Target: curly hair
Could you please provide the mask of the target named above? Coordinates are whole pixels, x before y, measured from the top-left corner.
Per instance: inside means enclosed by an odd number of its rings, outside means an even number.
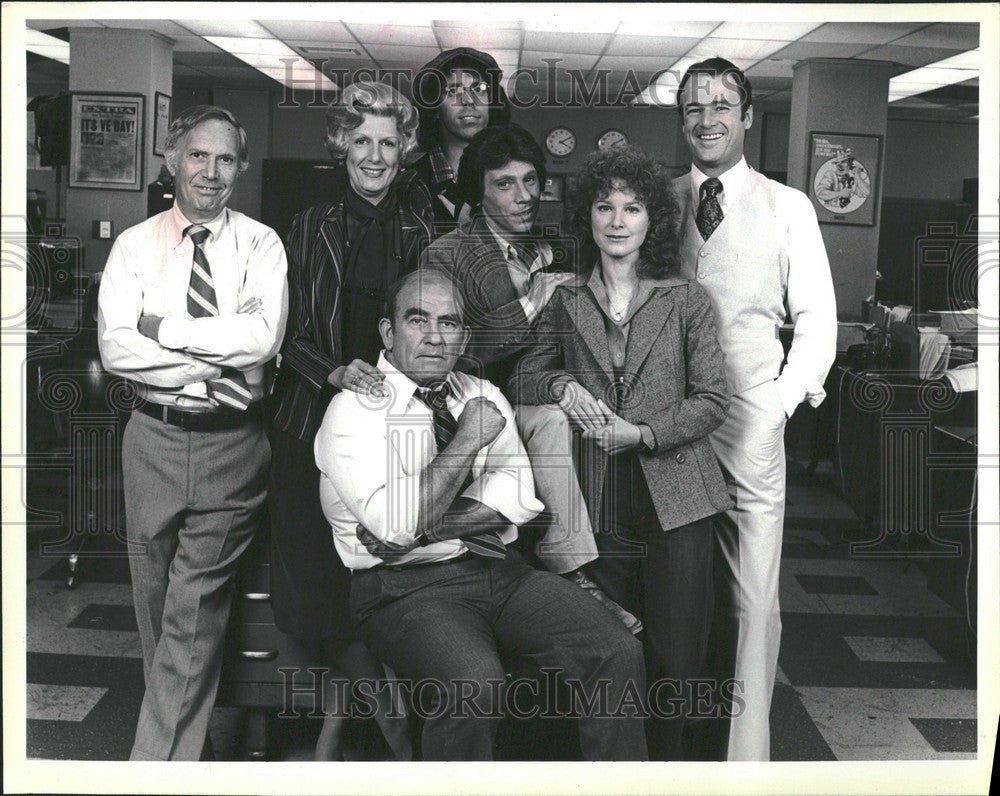
[[[576,177],[569,195],[566,214],[569,231],[579,243],[583,266],[598,260],[599,250],[594,240],[591,219],[591,208],[594,203],[618,190],[633,194],[645,207],[649,216],[648,232],[640,248],[637,271],[640,277],[662,278],[679,266],[678,250],[681,212],[665,168],[640,150],[627,146],[622,146],[591,154]]]
[[[327,110],[325,145],[332,158],[336,160],[345,160],[348,147],[347,134],[363,124],[367,115],[395,119],[400,138],[401,164],[406,165],[416,160],[421,154],[417,147],[418,116],[416,111],[408,99],[388,84],[378,82],[358,81],[346,87],[341,94],[337,103]]]

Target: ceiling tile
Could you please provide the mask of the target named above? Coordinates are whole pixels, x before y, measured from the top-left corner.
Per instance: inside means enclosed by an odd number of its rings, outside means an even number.
[[[623,21],[616,30],[617,35],[651,36],[673,38],[702,38],[712,33],[719,23],[713,22],[676,22],[646,19]]]
[[[521,55],[520,68],[531,68],[541,70],[547,70],[550,66],[545,62],[556,59],[555,69],[558,73],[562,73],[566,70],[575,69],[588,70],[593,67],[597,59],[595,55],[526,50]]]
[[[648,56],[612,56],[606,55],[600,59],[596,65],[596,69],[607,69],[623,71],[632,70],[636,72],[643,71],[651,73],[667,69],[676,61],[677,55],[660,57]]]
[[[616,33],[607,49],[606,56],[652,56],[677,57],[684,54],[700,41],[701,37],[695,38],[685,37],[647,36],[630,35],[626,37]]]
[[[978,24],[943,23],[937,23],[893,41],[893,45],[963,49],[962,50],[974,49],[979,46],[980,36]]]
[[[810,22],[790,22],[772,21],[762,22],[740,21],[723,22],[724,23],[711,32],[711,37],[721,39],[782,40],[792,41],[807,34],[820,25]]]
[[[303,40],[352,41],[353,38],[341,22],[333,20],[261,20],[261,24],[278,38],[285,40]]]
[[[478,26],[470,27],[443,26],[436,22],[434,29],[440,46],[444,49],[448,49],[460,47],[471,47],[482,50],[499,49],[519,49],[521,45],[522,32],[518,29],[510,29]]]
[[[905,47],[893,45],[886,45],[868,51],[856,57],[866,60],[881,60],[894,62],[913,67],[923,66],[959,54],[960,50],[925,47]]]
[[[440,54],[441,50],[436,46],[405,46],[386,44],[367,43],[366,48],[373,58],[378,61],[389,60],[411,64],[415,66],[420,66],[428,62]]]
[[[870,43],[839,43],[807,42],[801,39],[774,53],[773,57],[778,59],[796,61],[811,58],[851,58],[862,52],[872,48]]]
[[[924,26],[927,23],[889,23],[867,22],[836,22],[826,24],[802,37],[803,41],[843,43],[860,43],[883,44],[908,34]]]
[[[360,41],[366,44],[379,45],[437,47],[437,42],[432,29],[429,25],[425,27],[384,24],[352,23],[347,24],[348,30]]]
[[[721,56],[739,65],[739,61],[752,63],[769,56],[785,46],[790,42],[769,41],[746,39],[718,39],[714,37],[704,39],[690,51],[690,55],[702,58]]]
[[[597,33],[543,32],[537,31],[525,31],[523,46],[525,50],[535,50],[596,55],[602,53],[610,38],[610,34]]]

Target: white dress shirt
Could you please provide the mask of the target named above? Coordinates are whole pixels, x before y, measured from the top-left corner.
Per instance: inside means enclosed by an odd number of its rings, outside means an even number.
[[[490,230],[504,255],[510,277],[519,299],[520,304],[529,324],[533,322],[544,307],[535,307],[527,296],[532,277],[539,271],[551,264],[553,257],[553,252],[550,244],[544,240],[538,239],[534,240],[540,252],[532,263],[523,263],[520,258],[515,247],[505,239],[491,222],[488,216],[485,216],[487,226]]]
[[[205,381],[219,377],[223,366],[243,371],[254,401],[262,398],[270,387],[265,366],[276,355],[283,339],[288,307],[285,251],[275,231],[234,210],[226,209],[214,220],[203,225],[210,233],[203,246],[214,284],[219,315],[194,319],[188,317],[187,300],[194,246],[184,231],[190,224],[177,206],[123,232],[113,246],[101,279],[99,298],[99,343],[105,369],[148,386],[147,400],[193,411],[207,411],[217,408],[208,397]],[[142,315],[163,317],[156,341],[137,331]],[[237,313],[238,308],[251,297],[261,299],[261,307],[252,313]]]
[[[418,525],[420,477],[436,455],[431,409],[415,395],[418,385],[388,362],[383,352],[377,366],[385,375],[386,399],[375,399],[344,390],[333,397],[313,445],[320,474],[320,498],[326,516],[332,527],[336,547],[345,565],[353,570],[366,569],[381,563],[356,537],[359,523],[382,541],[403,545],[413,545]],[[517,432],[512,408],[495,385],[466,374],[454,372],[447,377],[452,390],[447,407],[457,419],[470,399],[479,395],[494,402],[508,422],[498,437],[475,456],[471,471],[474,480],[462,494],[496,511],[512,524],[500,534],[506,544],[517,539],[516,527],[532,520],[544,507],[535,496],[531,467]],[[429,544],[392,559],[393,564],[441,561],[466,553],[466,546],[458,539]]]
[[[777,193],[776,209],[782,228],[787,230],[787,248],[789,264],[786,299],[790,321],[794,327],[793,341],[782,370],[775,382],[787,415],[791,416],[798,404],[805,400],[813,407],[818,406],[826,396],[823,385],[835,354],[837,332],[836,311],[826,250],[816,219],[815,211],[806,196],[798,191],[788,190]],[[723,187],[719,202],[724,214],[738,199],[746,184],[750,171],[744,157],[719,177]],[[699,205],[701,186],[708,177],[693,163],[690,170],[693,208]]]

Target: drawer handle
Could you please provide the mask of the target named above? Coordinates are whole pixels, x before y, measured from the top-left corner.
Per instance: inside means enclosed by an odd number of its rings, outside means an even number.
[[[270,593],[258,592],[250,592],[243,595],[246,600],[255,601],[269,601],[270,597]]]
[[[241,650],[239,654],[242,657],[249,660],[270,660],[275,659],[278,655],[277,650],[267,650],[261,651],[245,650]]]

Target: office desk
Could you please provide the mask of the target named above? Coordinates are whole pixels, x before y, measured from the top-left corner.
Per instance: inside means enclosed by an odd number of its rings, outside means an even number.
[[[945,487],[956,471],[975,472],[975,452],[964,443],[974,431],[976,422],[976,393],[955,393],[945,381],[923,381],[909,374],[890,371],[854,371],[847,367],[835,367],[837,408],[835,461],[843,496],[859,516],[869,537],[851,546],[853,555],[901,555],[954,557],[961,554],[962,547],[941,513],[955,509]]]

